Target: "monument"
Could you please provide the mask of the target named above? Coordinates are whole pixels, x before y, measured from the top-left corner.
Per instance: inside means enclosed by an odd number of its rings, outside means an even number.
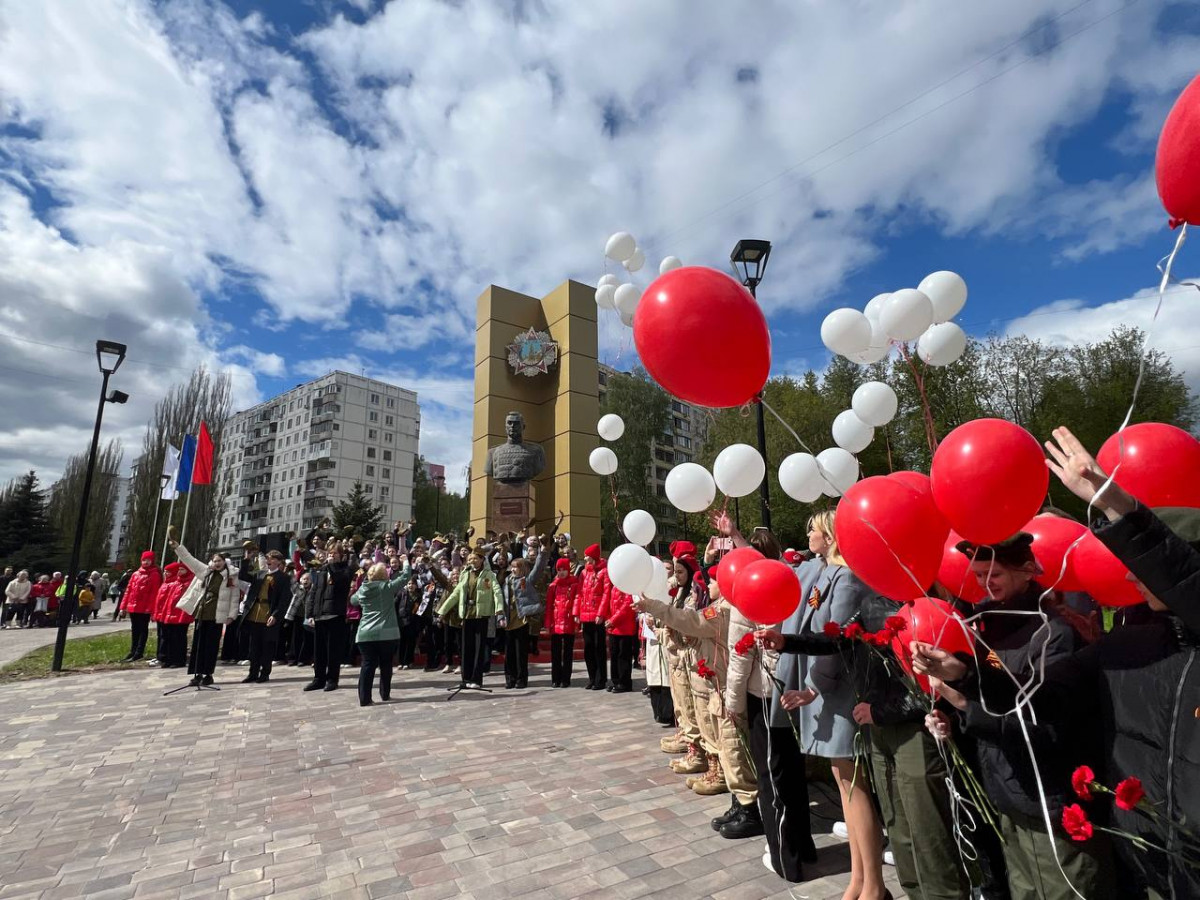
[[[595,427],[599,416],[599,376],[597,364],[597,313],[593,287],[569,280],[541,299],[493,286],[482,292],[477,302],[475,400],[471,478],[471,523],[479,533],[520,530],[532,519],[540,530],[549,530],[560,509],[565,515],[561,529],[570,533],[577,549],[600,540],[600,481],[588,464],[588,456],[598,443]]]

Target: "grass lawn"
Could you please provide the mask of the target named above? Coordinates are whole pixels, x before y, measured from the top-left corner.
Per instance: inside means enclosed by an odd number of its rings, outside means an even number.
[[[156,634],[151,629],[144,659],[134,663],[120,662],[129,652],[130,641],[129,632],[125,630],[94,636],[67,639],[61,675],[133,668],[146,666],[145,660],[153,658],[156,652]],[[32,651],[15,661],[0,668],[0,683],[50,676],[54,648],[52,644]]]

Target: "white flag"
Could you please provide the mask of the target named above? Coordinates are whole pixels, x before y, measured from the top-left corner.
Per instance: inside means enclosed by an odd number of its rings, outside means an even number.
[[[176,481],[180,460],[180,452],[173,445],[168,445],[164,459],[161,481],[161,499],[169,501],[177,498]]]

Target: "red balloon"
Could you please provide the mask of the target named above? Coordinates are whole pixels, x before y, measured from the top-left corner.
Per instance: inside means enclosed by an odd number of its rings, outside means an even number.
[[[1170,216],[1170,226],[1174,227],[1185,222],[1193,225],[1200,224],[1200,76],[1196,76],[1179,96],[1167,117],[1160,135],[1155,164],[1157,186],[1161,202]]]
[[[1071,546],[1087,533],[1088,529],[1081,523],[1050,514],[1040,514],[1032,519],[1022,530],[1033,535],[1034,541],[1031,549],[1045,573],[1038,581],[1046,587],[1054,586],[1057,591],[1077,591],[1085,589],[1070,567],[1063,573],[1063,560]],[[1070,551],[1072,557],[1078,552],[1079,546]]]
[[[964,634],[963,627],[956,622],[962,618],[949,604],[936,598],[922,597],[901,609],[898,615],[905,620],[905,627],[893,635],[892,650],[907,673],[914,676],[922,690],[928,692],[930,687],[927,677],[915,674],[912,670],[910,644],[914,641],[929,643],[955,653],[974,653],[974,641],[972,633]]]
[[[1106,441],[1097,455],[1097,461],[1103,470],[1111,474],[1116,471],[1116,483],[1149,507],[1162,506],[1200,508],[1200,441],[1184,430],[1164,423],[1143,423],[1132,425]]]
[[[645,291],[635,313],[633,330],[637,351],[650,376],[668,393],[697,405],[716,408],[741,406],[756,396],[765,384],[771,365],[771,340],[766,320],[755,298],[738,282],[718,270],[695,266],[677,268],[658,277]],[[711,354],[706,351],[714,341],[719,342],[722,357],[732,362],[715,370]]]
[[[779,623],[790,617],[800,604],[800,584],[795,572],[785,562],[763,558],[743,567],[737,576],[735,590],[737,600],[734,604],[741,613],[753,622],[762,623]]]
[[[741,547],[733,550],[725,554],[721,559],[718,569],[717,580],[721,595],[731,603],[734,603],[734,597],[738,575],[746,567],[755,562],[765,559],[762,553],[751,547]]]
[[[1069,565],[1074,576],[1088,594],[1101,606],[1118,607],[1129,607],[1146,601],[1131,581],[1127,580],[1128,570],[1097,537],[1089,533],[1069,557]]]
[[[978,603],[987,597],[986,591],[978,582],[970,567],[970,559],[956,549],[957,544],[963,540],[962,536],[951,530],[944,543],[942,560],[938,572],[938,582],[955,596],[964,601],[972,603]]]
[[[901,470],[884,477],[904,484],[917,491],[928,496],[932,502],[932,485],[930,477],[920,472]]]
[[[1042,507],[1048,487],[1049,474],[1041,446],[1029,432],[1012,423],[998,419],[977,419],[955,428],[941,443],[934,454],[931,469],[933,494],[937,505],[953,529],[969,541],[988,544],[1002,541],[1016,533]]]
[[[875,476],[860,481],[847,490],[838,505],[835,526],[838,547],[852,571],[877,593],[898,601],[907,601],[923,596],[936,577],[942,556],[942,546],[949,526],[932,501],[932,495],[926,495],[895,476]]]

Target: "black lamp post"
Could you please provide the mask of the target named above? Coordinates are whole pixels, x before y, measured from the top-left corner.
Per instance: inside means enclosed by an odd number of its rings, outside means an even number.
[[[770,241],[745,239],[738,241],[730,256],[735,272],[752,295],[756,297],[756,288],[763,278],[771,250]],[[769,462],[767,456],[764,413],[762,403],[756,404],[758,449],[768,470],[763,479],[760,489],[762,523],[766,528],[771,529],[769,485]]]
[[[444,488],[445,482],[445,475],[437,475],[432,478],[432,482],[435,488],[436,493],[435,502],[435,532],[440,532],[440,498]]]
[[[97,360],[103,376],[102,384],[87,468],[63,599],[58,610],[58,627],[52,663],[52,671],[61,671],[68,629],[76,604],[76,581],[95,467],[104,406],[105,402],[126,403],[130,396],[118,390],[108,391],[109,377],[116,372],[126,356],[127,345],[99,339],[96,343]]]

